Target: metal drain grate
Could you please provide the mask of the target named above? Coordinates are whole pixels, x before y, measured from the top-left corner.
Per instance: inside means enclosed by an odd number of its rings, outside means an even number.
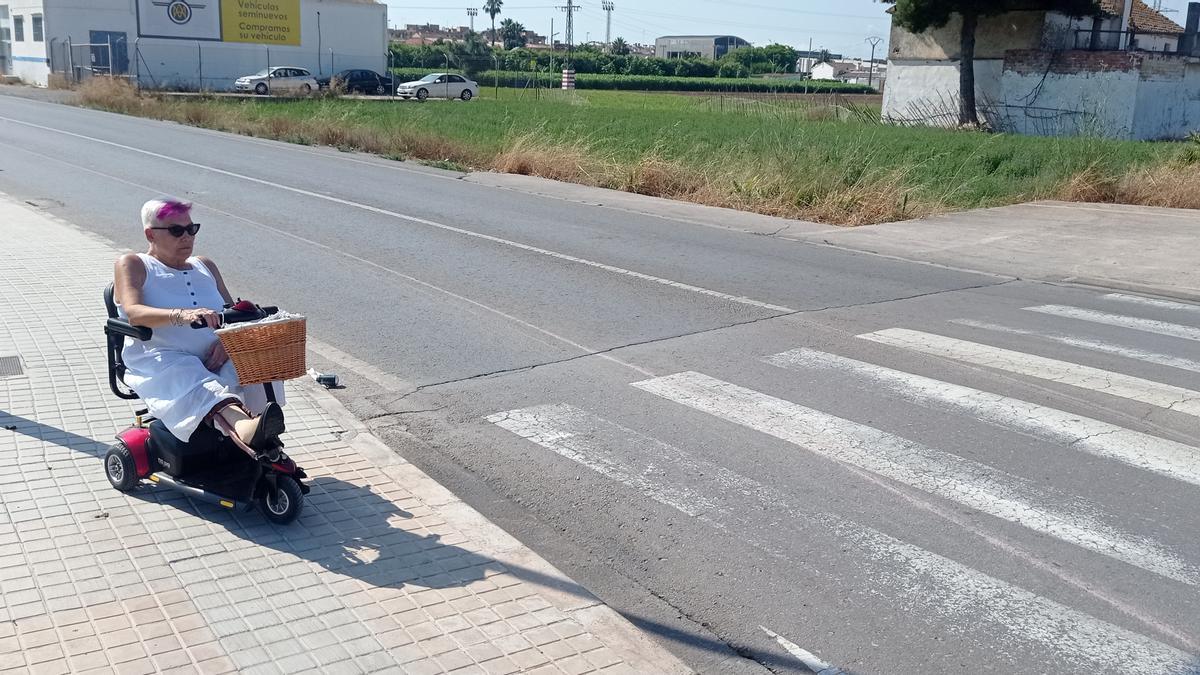
[[[0,378],[20,376],[25,375],[19,356],[0,356]]]

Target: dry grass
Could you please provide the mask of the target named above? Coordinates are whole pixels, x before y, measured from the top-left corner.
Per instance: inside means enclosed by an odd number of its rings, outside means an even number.
[[[1119,176],[1107,175],[1094,169],[1090,169],[1075,176],[1063,188],[1058,198],[1068,201],[1127,204],[1174,208],[1200,209],[1200,171],[1197,166],[1180,162],[1151,167],[1137,168]]]
[[[777,138],[780,149],[773,158],[744,153],[712,161],[712,157],[672,155],[658,143],[638,153],[619,154],[593,139],[556,140],[544,130],[512,134],[490,150],[400,121],[383,126],[368,124],[335,101],[323,101],[303,115],[283,114],[279,108],[194,98],[141,95],[123,80],[92,78],[79,89],[82,103],[87,106],[237,133],[309,145],[317,144],[442,166],[528,175],[783,217],[850,226],[910,219],[952,210],[973,183],[968,161],[1006,148],[987,143],[967,154],[959,167],[932,189],[916,178],[947,165],[946,158],[929,159],[937,164],[888,165],[868,137],[849,155],[824,158],[803,148],[812,147],[788,138]],[[1065,178],[1041,184],[1035,193],[1012,194],[1007,202],[1051,196],[1070,201],[1109,202],[1200,209],[1200,143],[1186,145],[1173,162],[1135,165],[1119,170],[1094,165]],[[796,105],[800,115],[819,117],[844,112]]]
[[[65,74],[61,73],[51,73],[48,77],[47,88],[53,90],[68,90],[72,88],[71,82],[67,78]]]

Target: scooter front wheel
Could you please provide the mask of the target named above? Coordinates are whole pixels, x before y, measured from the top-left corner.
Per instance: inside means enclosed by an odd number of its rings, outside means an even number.
[[[104,459],[105,472],[109,481],[115,489],[124,492],[132,490],[139,482],[135,464],[131,452],[124,442],[119,442],[111,446]]]
[[[281,475],[276,478],[276,490],[266,488],[258,498],[260,508],[269,521],[282,525],[289,524],[299,517],[303,507],[304,495],[299,483],[291,476]]]

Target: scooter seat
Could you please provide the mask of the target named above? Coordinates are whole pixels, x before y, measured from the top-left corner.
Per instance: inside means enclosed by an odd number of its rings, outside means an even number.
[[[152,469],[162,471],[175,478],[183,477],[189,474],[208,470],[218,465],[226,439],[220,432],[205,424],[200,425],[193,434],[188,442],[181,441],[172,434],[160,420],[155,420],[149,425]]]

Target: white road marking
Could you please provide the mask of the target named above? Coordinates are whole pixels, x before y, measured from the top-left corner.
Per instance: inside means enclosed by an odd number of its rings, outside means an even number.
[[[548,346],[553,346],[539,338],[535,333],[621,366],[648,377],[653,376],[653,372],[591,347],[576,342],[502,311],[444,288],[402,273],[396,270],[336,248],[295,234],[198,201],[192,200],[196,206],[251,225],[272,233],[354,261],[405,281],[428,295],[440,294],[464,304],[483,310],[524,328],[523,335]],[[5,143],[0,143],[26,153],[59,163],[72,168],[144,190],[153,195],[163,194],[161,190],[109,174],[61,160],[61,159]]]
[[[760,625],[760,629],[779,644],[787,651],[795,657],[808,669],[818,675],[842,675],[843,671],[824,662],[820,658],[764,626]]]
[[[1065,444],[1066,448],[1116,460],[1134,467],[1200,486],[1200,448],[1157,437],[1079,415],[1005,396],[945,382],[828,353],[802,348],[766,357],[765,361],[779,367],[793,369],[833,369],[867,379],[888,392],[916,404],[955,409],[969,416],[995,425],[1045,437]]]
[[[485,418],[490,422],[582,465],[608,478],[634,488],[658,502],[672,507],[690,516],[697,517],[715,509],[713,502],[683,487],[672,487],[649,478],[656,470],[654,464],[648,464],[639,470],[630,470],[604,449],[605,445],[597,441],[597,436],[604,436],[612,447],[636,447],[645,456],[671,465],[680,452],[666,444],[597,418],[582,410],[565,404],[557,404],[500,413]]]
[[[341,198],[274,182],[102,139],[1,116],[0,120],[94,142],[265,186],[402,220],[527,251],[682,290],[718,298],[727,301],[782,313],[793,313],[797,310],[756,300],[746,297],[733,295],[614,266],[498,237],[456,227]]]
[[[1106,299],[1137,304],[1158,309],[1196,313],[1200,313],[1200,305],[1165,300],[1121,293],[1111,293],[1104,296]]]
[[[1194,657],[1171,646],[1095,618],[878,531],[829,514],[804,510],[780,491],[640,433],[568,405],[557,404],[499,413],[486,418],[499,426],[626,485],[650,499],[739,536],[751,546],[778,556],[778,541],[798,538],[789,531],[790,523],[815,523],[849,546],[848,554],[869,584],[867,590],[903,605],[910,617],[958,635],[989,638],[1000,632],[1049,651],[1069,665],[1101,671],[1115,670],[1130,675],[1194,674]],[[757,536],[755,522],[746,515],[748,498],[780,517],[770,536]],[[609,448],[632,450],[625,459]],[[690,481],[676,480],[675,475],[688,476]]]
[[[1184,339],[1200,341],[1200,328],[1196,327],[1149,319],[1139,318],[1080,308],[1060,305],[1043,305],[1023,308],[1027,311],[1126,328]]]
[[[963,319],[950,320],[950,323],[1003,333],[1041,338],[1074,347],[1123,357],[1190,371],[1200,373],[1200,361],[1123,346],[1086,338],[1082,338],[1063,333],[1023,329],[985,322]]]
[[[1189,585],[1200,584],[1200,572],[1152,540],[1119,529],[1105,523],[1099,509],[1081,498],[1058,494],[1045,490],[1018,476],[857,423],[694,372],[685,372],[632,384],[642,390],[788,442],[819,455],[866,470],[1100,554]]]
[[[943,336],[905,329],[893,328],[857,336],[860,338],[928,354],[1068,385],[1141,402],[1190,415],[1200,417],[1200,392],[1073,363],[1042,357]]]

